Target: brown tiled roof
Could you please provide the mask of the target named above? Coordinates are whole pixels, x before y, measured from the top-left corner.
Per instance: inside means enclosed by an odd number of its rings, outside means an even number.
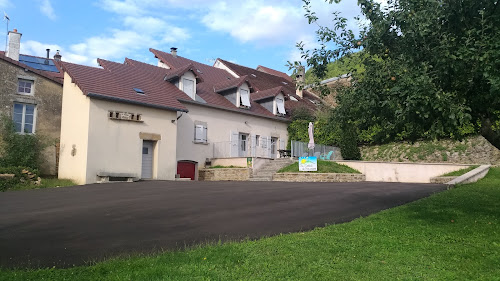
[[[68,74],[85,95],[90,96],[95,98],[111,100],[157,108],[180,111],[188,111],[178,100],[181,97],[186,95],[174,85],[163,80],[164,72],[162,77],[158,72],[151,74],[152,73],[137,71],[136,68],[127,64],[122,64],[98,59],[98,63],[104,68],[99,68],[80,65],[64,62],[61,63],[64,71]],[[138,88],[144,91],[144,95],[138,94],[133,88]]]
[[[229,80],[223,81],[215,85],[214,86],[214,91],[219,93],[227,90],[240,87],[245,82],[249,84],[249,85],[251,89],[251,85],[249,81],[247,76],[241,76],[241,77]]]
[[[169,71],[164,78],[164,80],[169,81],[173,80],[171,79],[176,79],[180,77],[187,72],[190,71],[195,75],[196,79],[196,83],[200,83],[204,80],[196,73],[200,70],[198,70],[194,67],[192,63],[190,63],[182,67]]]
[[[278,71],[270,68],[259,65],[256,69],[262,72],[263,72],[274,75],[279,77],[284,78],[289,81],[292,82],[293,82],[293,79],[287,74],[283,72]]]
[[[178,55],[175,57],[168,53],[153,49],[149,50],[164,63],[173,69],[182,67],[187,64],[192,63],[196,69],[200,70],[199,74],[203,79],[202,83],[197,84],[197,95],[201,97],[206,103],[205,105],[237,112],[282,120],[284,118],[277,117],[271,112],[259,104],[251,101],[251,107],[247,109],[245,108],[238,108],[223,96],[214,91],[214,87],[222,82],[238,80],[225,70],[217,68],[184,58]],[[187,97],[181,101],[203,105],[205,104],[196,102],[186,96]],[[253,86],[253,82],[249,81],[252,86]]]
[[[36,69],[18,61],[12,59],[6,56],[4,51],[0,51],[0,59],[22,68],[27,69],[31,72],[35,73],[61,85],[63,84],[63,75],[61,70],[60,67],[57,62],[52,59],[48,59],[54,61],[55,64],[59,71],[59,73],[56,72],[44,71]],[[36,57],[34,56],[29,56],[32,57]]]
[[[299,107],[304,107],[314,111],[317,107],[316,103],[321,103],[321,99],[315,95],[305,90],[303,92],[303,98],[299,97],[296,93],[295,83],[291,82],[286,79],[250,68],[236,64],[221,59],[217,59],[238,75],[246,75],[249,79],[257,93],[263,90],[270,89],[281,86],[282,90],[285,95],[285,109],[290,112]],[[292,97],[298,101],[291,100]],[[253,96],[254,92],[250,95]]]
[[[274,88],[256,92],[252,94],[252,100],[255,101],[259,101],[268,98],[276,97],[279,93],[284,92],[282,86],[279,86]]]

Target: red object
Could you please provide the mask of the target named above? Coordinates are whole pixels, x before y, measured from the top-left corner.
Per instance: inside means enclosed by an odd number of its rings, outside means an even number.
[[[195,171],[196,165],[194,162],[186,161],[179,161],[177,167],[177,174],[181,175],[180,176],[180,178],[191,178],[191,180],[195,180]]]

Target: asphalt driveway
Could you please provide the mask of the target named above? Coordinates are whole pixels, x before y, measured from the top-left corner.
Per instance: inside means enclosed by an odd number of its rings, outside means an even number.
[[[122,254],[147,253],[169,249],[182,249],[188,246],[210,242],[235,240],[308,230],[327,224],[340,223],[412,201],[446,189],[445,185],[396,183],[295,183],[273,182],[154,182],[120,183],[28,191],[17,191],[0,193],[0,267],[45,267],[50,266],[65,267],[84,264]]]

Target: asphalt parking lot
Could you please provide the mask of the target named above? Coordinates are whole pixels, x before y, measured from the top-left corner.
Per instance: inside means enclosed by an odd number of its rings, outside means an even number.
[[[0,267],[66,267],[85,264],[114,256],[138,253],[150,253],[163,250],[182,249],[189,246],[217,241],[231,241],[249,238],[253,239],[277,234],[309,230],[327,224],[340,223],[419,199],[446,189],[444,185],[426,184],[363,182],[359,183],[296,183],[274,182],[183,182],[150,181],[146,182],[101,184],[62,188],[4,192],[0,194]]]

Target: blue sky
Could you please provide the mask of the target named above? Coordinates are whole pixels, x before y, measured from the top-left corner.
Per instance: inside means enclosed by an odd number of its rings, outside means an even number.
[[[72,0],[0,0],[0,12],[5,11],[10,18],[9,30],[16,28],[23,34],[21,41],[21,53],[44,56],[46,47],[51,49],[51,56],[59,49],[64,60],[80,64],[95,65],[97,57],[122,63],[125,57],[155,64],[154,56],[148,51],[150,47],[168,52],[172,46],[178,47],[178,54],[187,58],[211,65],[216,58],[220,58],[253,68],[262,65],[285,72],[289,72],[285,65],[287,61],[300,59],[300,54],[295,46],[296,42],[303,41],[311,48],[317,46],[314,32],[318,26],[307,24],[301,0],[247,0],[243,1],[203,0],[90,0],[86,1]],[[352,17],[360,13],[355,0],[344,0],[338,5],[328,4],[321,0],[313,0],[313,7],[325,25],[331,19],[330,14],[336,10],[342,12],[344,16]],[[2,45],[5,44],[6,21],[2,21],[2,27],[0,33]]]

